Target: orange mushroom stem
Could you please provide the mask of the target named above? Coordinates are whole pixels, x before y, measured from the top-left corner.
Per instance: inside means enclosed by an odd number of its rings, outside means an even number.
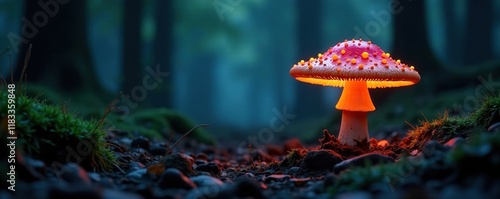
[[[366,81],[347,81],[345,85],[340,98],[336,106],[337,109],[342,110],[342,117],[340,129],[338,138],[341,143],[351,145],[353,146],[356,145],[356,141],[361,142],[367,142],[369,137],[367,119],[367,112],[376,110],[371,100],[368,89]]]

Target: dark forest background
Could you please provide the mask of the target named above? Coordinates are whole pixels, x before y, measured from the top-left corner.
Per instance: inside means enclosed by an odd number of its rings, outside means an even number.
[[[29,88],[41,92],[54,103],[70,105],[84,116],[97,118],[114,98],[122,93],[128,95],[143,86],[144,77],[157,69],[165,73],[154,89],[146,89],[144,99],[133,101],[138,106],[130,108],[130,112],[151,108],[169,108],[199,123],[211,124],[210,131],[216,136],[229,138],[235,135],[255,134],[275,121],[277,111],[297,115],[278,132],[280,136],[297,136],[316,139],[324,127],[336,133],[340,120],[340,111],[333,109],[342,89],[303,84],[290,77],[289,70],[295,62],[320,54],[343,39],[360,38],[372,41],[394,57],[415,66],[423,81],[411,87],[374,90],[370,91],[377,110],[369,114],[370,130],[374,136],[391,131],[411,128],[405,122],[417,125],[419,120],[434,118],[446,109],[452,114],[465,114],[473,109],[479,93],[500,88],[500,83],[484,86],[484,81],[500,82],[500,0],[473,1],[429,0],[338,1],[260,0],[213,0],[173,1],[150,0],[141,1],[127,0],[106,1],[98,0],[0,0],[0,51],[5,52],[0,59],[0,72],[8,79],[12,70],[15,79],[20,76],[28,47],[32,46],[26,77]]]

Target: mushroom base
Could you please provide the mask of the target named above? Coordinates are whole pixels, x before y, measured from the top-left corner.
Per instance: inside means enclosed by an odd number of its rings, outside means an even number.
[[[354,146],[356,145],[356,141],[360,142],[364,140],[368,141],[369,136],[368,131],[367,116],[367,112],[362,112],[348,111],[344,110],[342,113],[342,117],[340,129],[338,138],[341,143],[349,145]]]

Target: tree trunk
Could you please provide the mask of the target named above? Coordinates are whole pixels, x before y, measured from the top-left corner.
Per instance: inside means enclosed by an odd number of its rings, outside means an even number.
[[[406,89],[410,89],[414,90],[420,94],[426,94],[431,95],[434,91],[433,80],[436,75],[442,76],[442,73],[445,69],[434,54],[431,48],[429,39],[428,38],[424,1],[399,1],[400,3],[401,12],[394,14],[394,39],[392,52],[389,52],[394,59],[400,59],[402,62],[415,67],[421,76],[421,80],[418,84]],[[372,89],[371,92],[372,99],[376,107],[381,106],[386,99],[393,93],[393,89]]]
[[[153,49],[154,57],[154,65],[159,64],[162,72],[173,73],[173,63],[172,59],[174,41],[173,40],[174,6],[174,1],[157,0],[156,3],[155,15],[156,23],[156,30]],[[169,107],[173,107],[173,94],[174,90],[172,78],[168,77],[163,79],[163,80],[157,89],[151,91],[151,96],[150,101],[153,106]]]
[[[322,16],[321,11],[322,1],[318,1],[314,3],[300,0],[301,1],[297,1],[296,13],[298,13],[297,33],[298,55],[302,59],[307,60],[311,57],[316,57],[321,50]],[[296,103],[293,112],[302,115],[310,117],[319,115],[317,114],[323,112],[321,104],[323,104],[322,97],[322,88],[321,86],[298,82],[296,89]]]
[[[442,4],[444,22],[444,31],[446,36],[445,38],[445,54],[446,58],[445,59],[448,64],[456,65],[464,65],[463,58],[464,51],[462,47],[464,45],[462,41],[463,41],[464,37],[463,30],[459,29],[459,24],[456,18],[455,5],[454,7],[455,0],[444,0],[440,3]]]
[[[122,71],[122,75],[121,90],[125,93],[130,93],[134,87],[142,85],[143,72],[145,67],[141,61],[141,34],[142,12],[142,1],[132,0],[125,0],[124,5],[123,37],[122,48],[122,64],[123,66]],[[155,68],[154,66],[151,68]]]
[[[17,66],[14,72],[16,82],[21,75],[25,57],[29,44],[32,44],[31,56],[26,71],[27,82],[35,82],[39,85],[67,93],[76,93],[89,92],[100,93],[96,96],[102,97],[103,90],[100,85],[94,70],[87,41],[87,1],[81,0],[79,1],[71,1],[67,3],[48,6],[49,11],[43,10],[37,1],[25,1],[25,8],[24,12],[25,20],[22,25],[22,34],[20,35],[26,39],[26,44],[21,44],[18,56]]]
[[[493,58],[492,28],[493,26],[493,0],[487,0],[479,2],[478,1],[468,0],[467,6],[468,10],[466,25],[465,52],[465,64],[476,64],[480,62],[487,61]]]
[[[421,75],[429,74],[437,70],[441,70],[441,65],[433,53],[428,37],[424,1],[400,1],[403,10],[399,13],[394,15],[394,43],[392,55],[406,63],[415,67]]]

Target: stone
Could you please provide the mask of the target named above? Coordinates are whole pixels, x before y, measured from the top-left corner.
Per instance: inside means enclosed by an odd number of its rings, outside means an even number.
[[[342,161],[342,157],[337,153],[332,150],[324,149],[319,150],[309,151],[305,156],[301,165],[301,167],[306,169],[313,170],[331,170],[337,164]]]
[[[221,169],[218,165],[212,162],[205,164],[201,164],[196,167],[197,172],[198,171],[202,171],[210,173],[213,176],[218,176],[220,175],[222,170]]]
[[[159,187],[164,189],[167,188],[176,188],[188,190],[192,189],[197,187],[195,183],[189,178],[183,174],[180,170],[173,168],[169,168],[164,171],[160,177],[159,183]]]
[[[156,156],[162,156],[166,155],[168,150],[166,146],[158,144],[155,144],[150,147],[148,151],[151,155]]]
[[[191,177],[190,179],[198,186],[196,187],[200,187],[217,186],[222,186],[224,183],[220,180],[216,178],[209,176],[204,175],[200,175],[200,176]]]
[[[174,168],[180,170],[185,175],[189,175],[194,173],[193,166],[194,161],[193,158],[184,155],[180,153],[177,153],[166,156],[159,162],[163,164],[165,168]]]
[[[74,163],[69,163],[65,165],[62,168],[61,172],[63,172],[61,176],[63,180],[69,183],[76,183],[91,184],[91,181],[86,170]]]
[[[453,148],[457,146],[458,145],[465,143],[465,142],[464,138],[460,137],[457,137],[453,138],[448,141],[443,145],[450,148]]]

